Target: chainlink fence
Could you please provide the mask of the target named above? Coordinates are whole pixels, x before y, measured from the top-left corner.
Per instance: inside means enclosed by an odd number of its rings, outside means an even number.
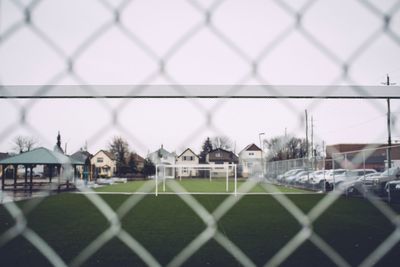
[[[342,84],[351,84],[346,88],[359,98],[374,98],[371,90],[359,83],[357,68],[367,62],[369,53],[382,41],[387,42],[393,51],[399,51],[400,37],[399,28],[400,1],[348,1],[335,4],[331,1],[255,1],[249,4],[238,1],[173,1],[169,3],[154,3],[150,1],[38,1],[4,1],[0,2],[0,93],[3,119],[9,116],[13,121],[0,127],[0,140],[10,140],[22,131],[27,132],[46,144],[54,144],[46,135],[46,129],[31,121],[30,117],[45,98],[60,98],[66,101],[78,102],[90,98],[85,104],[100,117],[89,115],[88,121],[96,121],[96,127],[87,129],[84,125],[70,127],[85,136],[89,144],[100,142],[110,134],[117,133],[126,136],[132,146],[142,151],[149,151],[149,146],[142,137],[122,122],[126,116],[125,111],[133,104],[168,101],[165,90],[185,99],[186,107],[199,114],[199,122],[180,143],[179,149],[185,148],[192,141],[207,135],[233,135],[216,122],[215,116],[227,109],[231,98],[240,93],[246,98],[246,85],[258,86],[261,96],[265,93],[280,100],[266,99],[267,105],[277,101],[298,123],[292,133],[304,130],[303,110],[285,96],[296,94],[289,90],[285,91],[275,84],[285,83],[288,76],[294,76],[294,83],[312,83],[313,79],[321,79],[318,93],[307,99],[307,109],[312,110],[320,106],[324,98],[334,97]],[[211,241],[215,241],[240,266],[278,266],[300,251],[303,245],[311,243],[336,266],[372,266],[385,259],[393,249],[398,252],[400,237],[400,222],[397,207],[387,201],[396,200],[398,175],[388,172],[390,184],[381,182],[375,177],[369,181],[365,170],[387,170],[387,147],[372,144],[360,149],[343,153],[334,147],[329,156],[309,157],[274,162],[265,161],[240,184],[237,195],[228,193],[212,211],[177,180],[168,180],[169,192],[180,199],[201,221],[202,230],[189,240],[181,250],[166,260],[160,260],[152,250],[126,228],[131,222],[124,219],[150,197],[154,197],[155,186],[160,186],[163,181],[146,180],[117,207],[92,188],[85,186],[77,174],[76,164],[64,154],[59,157],[60,164],[52,167],[53,181],[30,176],[32,172],[31,163],[17,179],[18,163],[9,177],[3,164],[4,181],[1,194],[4,223],[10,216],[13,222],[0,233],[0,249],[5,251],[8,246],[22,238],[29,243],[53,266],[83,266],[95,258],[102,249],[116,239],[147,266],[178,266],[189,264],[192,257]],[[299,229],[275,252],[260,263],[254,260],[237,240],[232,240],[221,225],[222,219],[247,198],[252,196],[254,187],[262,188],[256,195],[267,195],[295,220]],[[61,256],[60,247],[51,240],[47,240],[30,225],[30,214],[52,199],[53,192],[76,186],[78,193],[100,212],[105,227],[75,255]],[[362,195],[389,222],[392,229],[366,256],[353,264],[331,240],[326,240],[315,228],[318,220],[344,196]],[[281,186],[305,188],[304,195],[320,192],[320,200],[307,211],[299,207],[290,194],[281,192]],[[332,7],[340,9],[334,22],[343,17],[344,28],[350,28],[350,34],[343,36],[333,28],[318,29],[319,21],[330,14]],[[202,99],[192,85],[201,83],[210,92],[224,86],[216,99]],[[31,199],[23,207],[9,199],[16,199],[28,192],[32,183],[38,196]],[[384,115],[387,111],[386,105],[374,99],[367,99],[368,106]],[[166,126],[160,123],[165,107],[161,104],[152,111],[159,114],[159,121],[146,123],[162,125],[156,131],[162,136]],[[295,70],[275,63],[284,61],[301,69],[310,64],[313,68],[298,76]],[[288,171],[295,170],[306,172],[294,180],[288,180]],[[306,50],[302,54],[286,44],[292,42],[300,45],[299,39]],[[354,175],[355,170],[362,170],[362,179],[349,183],[347,178]],[[331,31],[339,39],[348,39],[349,46],[333,42],[330,36]],[[393,166],[397,166],[397,146],[392,146]],[[184,123],[179,120],[171,120],[171,128]],[[386,140],[386,129],[381,129],[382,134],[376,138]],[[114,95],[116,100],[105,99],[106,95]],[[69,110],[72,116],[86,116]],[[373,165],[373,160],[378,158],[379,165]],[[344,180],[341,186],[337,183],[339,178]],[[396,121],[396,109],[391,118]],[[358,15],[345,14],[349,10]],[[144,114],[147,110],[135,110]],[[248,93],[249,98],[258,97]],[[399,262],[391,262],[393,267]]]

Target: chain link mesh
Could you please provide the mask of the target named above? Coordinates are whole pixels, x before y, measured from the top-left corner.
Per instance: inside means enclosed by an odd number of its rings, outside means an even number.
[[[249,47],[242,39],[233,36],[224,26],[224,12],[228,14],[230,1],[180,1],[178,5],[185,6],[188,15],[173,12],[172,16],[184,16],[178,23],[188,23],[181,32],[171,31],[166,34],[158,32],[165,40],[159,44],[160,37],[154,36],[147,40],[141,36],[143,32],[126,13],[130,11],[141,12],[140,1],[111,1],[103,0],[78,3],[87,13],[92,9],[101,9],[99,22],[91,23],[91,30],[68,49],[55,33],[44,28],[40,18],[40,8],[52,1],[46,0],[20,1],[4,1],[0,2],[0,13],[3,19],[0,25],[0,51],[5,51],[0,56],[9,58],[6,47],[20,41],[22,33],[27,34],[47,50],[57,63],[50,72],[40,73],[43,86],[38,86],[34,96],[42,96],[57,89],[57,85],[67,82],[78,84],[80,90],[98,98],[94,100],[102,112],[108,113],[111,120],[89,135],[88,142],[94,143],[111,132],[118,131],[128,137],[135,147],[146,150],[146,144],[120,121],[121,114],[134,100],[128,98],[119,100],[115,106],[101,96],[95,86],[92,77],[80,66],[89,52],[105,38],[111,38],[115,32],[123,37],[125,46],[136,51],[146,63],[132,72],[136,79],[128,94],[139,95],[154,84],[165,83],[187,99],[191,108],[198,111],[205,118],[182,143],[181,147],[209,131],[222,135],[226,134],[215,121],[216,116],[225,106],[228,98],[243,89],[244,84],[270,85],[263,88],[276,96],[282,95],[278,87],[271,86],[270,78],[264,68],[277,49],[294,36],[300,36],[305,43],[324,58],[329,69],[335,74],[329,85],[337,86],[343,83],[358,84],[351,74],[353,66],[362,63],[363,56],[380,40],[386,39],[398,49],[400,42],[398,27],[400,1],[395,1],[384,10],[380,7],[381,3],[377,1],[347,1],[344,5],[350,2],[377,23],[372,31],[356,41],[347,53],[330,46],[326,38],[317,34],[307,20],[318,5],[326,5],[329,9],[329,1],[315,0],[295,2],[280,0],[266,1],[273,11],[284,17],[282,25],[277,25],[270,41]],[[146,193],[152,194],[156,185],[152,182],[147,182],[137,191],[143,194],[131,194],[118,209],[114,210],[98,193],[86,188],[79,188],[81,194],[97,208],[109,223],[108,227],[68,263],[40,235],[30,228],[26,213],[13,201],[3,205],[16,223],[0,235],[0,249],[20,236],[25,237],[53,266],[81,266],[112,239],[117,238],[146,264],[150,266],[162,266],[161,262],[131,234],[124,230],[122,222],[123,217],[146,197]],[[226,98],[216,100],[209,109],[198,98],[191,98],[193,94],[187,85],[187,80],[174,71],[174,61],[193,52],[186,47],[206,31],[226,55],[221,56],[236,58],[229,63],[241,65],[241,69],[230,76],[232,86],[226,92]],[[240,187],[238,196],[230,195],[211,213],[192,194],[181,194],[187,190],[173,180],[168,186],[202,220],[205,228],[181,251],[166,265],[171,266],[181,266],[210,240],[214,240],[219,244],[243,266],[256,266],[255,262],[238,246],[224,234],[218,226],[219,220],[248,193],[257,185],[256,181],[249,179]],[[285,194],[276,194],[279,189],[273,184],[261,184],[264,190],[272,196],[300,225],[300,230],[271,258],[266,262],[264,266],[279,266],[305,242],[310,241],[338,266],[347,266],[351,265],[338,251],[313,230],[313,223],[341,197],[345,189],[341,188],[328,193],[308,212],[304,212]],[[366,194],[366,198],[392,223],[395,229],[363,262],[359,266],[372,266],[385,256],[400,240],[400,217],[386,202],[374,195]],[[48,143],[52,143],[27,119],[31,111],[40,100],[32,98],[19,101],[12,99],[1,99],[16,115],[15,122],[0,130],[0,140],[8,139],[22,128]],[[304,159],[300,162],[280,162],[281,167],[268,165],[267,171],[274,170],[274,176],[283,173],[282,165],[286,170],[304,166]],[[1,95],[7,97],[12,89],[8,86],[10,71],[1,63]],[[281,99],[280,104],[292,115],[298,117],[299,108],[287,99]],[[29,201],[29,210],[34,210],[45,198],[35,198]],[[316,98],[332,95],[332,87],[327,86]],[[370,105],[380,112],[386,112],[382,105],[370,100]],[[362,97],[368,97],[367,92],[358,86],[353,89]],[[308,107],[311,111],[320,104],[320,100],[311,100]],[[211,75],[211,82],[206,78],[199,82],[212,83],[219,80]],[[304,128],[304,119],[299,119],[298,129]],[[0,191],[1,198],[7,198],[7,191]],[[30,44],[20,44],[29,51]],[[113,69],[112,68],[98,71],[104,73]],[[144,12],[155,7],[150,4]],[[74,15],[68,15],[69,20],[74,20]],[[163,11],[154,11],[157,17]],[[19,70],[12,70],[15,76]],[[178,25],[167,25],[172,28]]]

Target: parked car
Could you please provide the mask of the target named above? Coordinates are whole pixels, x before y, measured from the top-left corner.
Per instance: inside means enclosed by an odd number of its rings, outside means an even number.
[[[302,169],[293,169],[291,170],[290,170],[281,175],[278,175],[277,180],[280,182],[284,182],[287,177],[294,175],[299,172],[304,170]]]
[[[332,170],[325,170],[325,173],[323,172],[318,175],[317,174],[313,180],[313,183],[320,186],[322,188],[324,188],[326,182],[331,185],[332,185],[334,178],[335,178],[340,175],[341,175],[346,172],[346,169],[336,169]]]
[[[387,193],[389,202],[396,201],[400,201],[400,180],[393,180],[395,181],[390,181],[386,183],[385,188],[385,192]]]
[[[346,183],[348,184],[356,180],[360,177],[364,177],[365,175],[372,174],[377,174],[377,171],[373,169],[355,169],[351,170],[348,170],[345,172],[339,175],[335,176],[335,180],[334,181],[335,187],[340,185],[341,184]]]
[[[301,170],[301,171],[295,173],[295,174],[285,178],[285,182],[289,184],[295,184],[298,179],[304,175],[307,175],[308,172],[306,171]]]
[[[362,184],[364,190],[368,192],[373,192],[379,195],[383,195],[385,192],[385,188],[387,183],[391,181],[398,180],[399,180],[400,176],[400,168],[398,167],[393,167],[381,173],[374,175],[369,176],[364,179],[359,179],[357,182]]]

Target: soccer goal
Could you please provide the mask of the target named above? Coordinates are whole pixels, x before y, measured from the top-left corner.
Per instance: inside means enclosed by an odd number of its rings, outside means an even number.
[[[232,193],[237,194],[237,164],[195,164],[191,165],[177,164],[170,165],[162,164],[156,165],[155,181],[156,185],[155,194],[158,195],[160,181],[162,181],[162,191],[166,193],[168,180],[174,180],[179,182],[179,184],[185,188],[186,192],[193,193]],[[179,192],[172,191],[176,193],[181,193]]]

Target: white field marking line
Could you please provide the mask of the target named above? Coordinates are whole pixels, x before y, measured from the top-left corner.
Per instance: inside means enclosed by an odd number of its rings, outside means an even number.
[[[255,192],[245,193],[237,192],[237,195],[292,195],[320,195],[324,193],[316,192],[270,192],[272,193],[264,192]],[[214,192],[216,193],[210,192],[160,192],[157,194],[162,195],[231,195],[235,193],[233,192]],[[110,195],[155,195],[154,192],[71,192],[74,194],[89,194]]]

